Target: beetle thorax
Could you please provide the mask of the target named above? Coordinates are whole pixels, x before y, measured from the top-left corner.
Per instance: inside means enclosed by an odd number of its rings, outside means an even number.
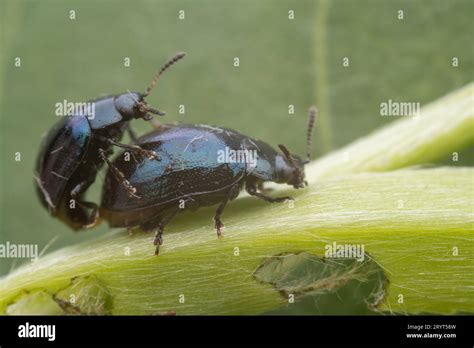
[[[124,119],[124,121],[128,121],[137,118],[143,118],[146,113],[138,107],[140,102],[144,103],[142,96],[138,93],[133,92],[129,92],[123,94],[116,97],[114,101],[115,107],[120,113]]]

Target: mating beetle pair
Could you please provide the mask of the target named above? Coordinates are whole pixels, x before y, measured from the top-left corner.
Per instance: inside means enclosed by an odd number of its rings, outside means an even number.
[[[163,241],[162,235],[165,227],[177,213],[187,209],[195,210],[204,206],[218,205],[214,217],[215,227],[219,237],[223,226],[221,216],[227,203],[236,198],[244,187],[249,194],[271,202],[284,202],[292,197],[271,197],[262,192],[264,182],[286,183],[298,189],[306,185],[304,167],[311,157],[311,141],[316,111],[314,107],[310,108],[307,135],[307,155],[304,161],[299,157],[290,153],[285,146],[279,145],[281,154],[264,142],[248,137],[230,129],[201,125],[164,125],[134,141],[134,145],[118,144],[131,152],[133,160],[128,160],[124,152],[111,162],[107,157],[110,145],[118,145],[116,141],[128,127],[128,122],[132,117],[148,119],[148,112],[161,113],[145,104],[143,100],[155,84],[162,71],[184,55],[180,54],[172,59],[158,74],[145,94],[126,94],[110,98],[116,99],[132,95],[134,113],[130,113],[107,132],[97,133],[96,127],[80,137],[76,135],[69,124],[61,131],[53,130],[48,137],[47,149],[43,148],[40,158],[39,174],[37,181],[41,198],[50,211],[74,229],[84,228],[95,224],[98,216],[108,221],[111,227],[127,227],[130,231],[135,225],[146,231],[157,231],[154,240],[156,255]],[[108,163],[109,168],[104,183],[100,211],[95,203],[79,201],[80,210],[69,209],[67,202],[70,197],[80,197],[95,179],[98,169],[104,162]],[[247,161],[229,161],[223,162],[218,159],[218,153],[230,150],[256,153],[255,162],[251,164]],[[55,154],[63,152],[57,148],[67,145],[74,155],[67,159]],[[52,173],[59,169],[65,180]],[[90,142],[84,146],[84,137]],[[87,208],[92,210],[91,215],[86,213]],[[114,140],[104,142],[104,138]]]

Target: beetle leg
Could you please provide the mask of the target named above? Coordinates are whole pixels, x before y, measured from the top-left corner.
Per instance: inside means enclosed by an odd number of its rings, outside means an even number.
[[[154,129],[159,129],[161,127],[161,123],[156,119],[154,118],[148,121],[150,122],[150,123]]]
[[[136,188],[131,185],[122,172],[115,167],[109,160],[105,154],[105,152],[103,149],[99,149],[99,155],[104,162],[106,162],[106,163],[117,180],[122,185],[129,195],[138,199],[142,198],[136,194]]]
[[[221,216],[230,198],[230,194],[232,190],[230,190],[229,193],[224,200],[220,204],[217,209],[216,209],[214,218],[213,218],[217,235],[219,239],[223,238],[221,230],[225,227],[221,220]]]
[[[79,206],[84,208],[91,209],[91,213],[87,222],[82,227],[87,229],[92,227],[96,225],[98,220],[99,214],[99,210],[98,205],[92,202],[82,201],[79,199],[82,194],[89,186],[91,182],[83,181],[75,186],[70,193],[71,198],[75,200]]]
[[[78,201],[78,205],[79,204],[88,208],[92,210],[91,215],[89,216],[93,217],[89,220],[91,221],[85,225],[84,228],[88,229],[94,227],[97,223],[99,219],[99,209],[98,205],[92,202]]]
[[[218,238],[223,238],[221,231],[221,230],[224,226],[220,218],[228,202],[229,202],[231,198],[234,194],[236,189],[240,189],[238,185],[233,185],[229,190],[225,198],[220,204],[216,210],[214,218],[215,227],[217,234]]]
[[[215,227],[217,234],[218,238],[223,238],[221,230],[224,226],[220,218],[228,201],[228,199],[225,199],[224,201],[220,203],[220,204],[216,210],[214,218]]]
[[[137,141],[137,137],[135,133],[130,126],[129,124],[127,127],[127,131],[131,140],[134,145]]]
[[[168,214],[162,219],[158,226],[157,231],[155,235],[153,243],[156,247],[155,251],[155,255],[159,255],[160,247],[163,243],[163,239],[162,234],[163,236],[164,229],[174,216],[179,212],[180,208],[176,207]]]
[[[284,202],[290,200],[294,200],[293,198],[289,196],[279,197],[271,197],[257,191],[256,187],[253,185],[246,185],[246,190],[250,195],[255,196],[268,202],[273,203],[280,202]]]
[[[117,142],[115,140],[108,138],[102,138],[111,145],[112,145],[132,151],[136,152],[149,158],[159,160],[159,158],[155,151],[143,149],[140,146],[136,145],[130,145]]]

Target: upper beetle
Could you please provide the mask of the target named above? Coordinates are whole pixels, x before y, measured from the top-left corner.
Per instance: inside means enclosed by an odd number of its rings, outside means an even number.
[[[42,203],[49,211],[51,215],[55,216],[75,230],[91,227],[98,221],[98,207],[95,203],[84,201],[83,196],[88,187],[94,182],[98,171],[112,151],[112,146],[117,146],[133,151],[150,159],[157,158],[155,153],[151,150],[145,150],[136,145],[128,145],[119,143],[125,131],[128,131],[132,140],[137,140],[129,126],[129,120],[140,118],[148,121],[153,118],[151,114],[164,115],[164,113],[148,105],[144,99],[150,95],[152,89],[163,72],[178,60],[184,57],[184,53],[178,53],[161,68],[152,81],[145,93],[129,92],[118,95],[104,97],[93,100],[95,111],[93,116],[83,113],[75,113],[60,120],[46,135],[37,160],[35,178],[36,188]],[[125,188],[129,194],[134,195],[133,188],[124,184]]]
[[[316,108],[312,106],[309,110],[309,118],[307,134],[307,156],[304,161],[299,157],[290,153],[285,146],[279,145],[281,154],[264,142],[250,138],[233,130],[203,125],[164,125],[152,132],[140,138],[137,142],[142,148],[159,153],[160,161],[153,161],[146,158],[132,160],[120,154],[109,167],[104,183],[100,212],[101,218],[107,220],[112,227],[126,227],[130,230],[137,225],[145,231],[157,230],[154,242],[158,255],[164,228],[174,215],[185,208],[194,210],[200,207],[219,204],[214,217],[215,227],[219,237],[223,226],[220,218],[227,203],[237,197],[244,186],[248,193],[269,202],[282,202],[292,197],[270,197],[263,192],[263,183],[269,181],[288,184],[300,189],[306,185],[304,167],[311,157],[311,141],[316,112]],[[136,197],[130,197],[127,186],[136,188]]]

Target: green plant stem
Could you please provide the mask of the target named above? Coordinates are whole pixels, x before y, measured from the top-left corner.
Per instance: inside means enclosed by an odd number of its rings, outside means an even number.
[[[413,313],[420,311],[447,313],[459,311],[474,311],[473,280],[469,271],[472,267],[472,195],[466,188],[472,184],[473,170],[444,168],[425,170],[410,170],[378,174],[363,174],[322,181],[297,196],[296,205],[291,209],[286,204],[267,205],[249,197],[238,201],[225,214],[226,231],[224,240],[218,240],[210,222],[211,211],[207,208],[202,214],[185,216],[174,223],[166,235],[160,256],[153,256],[152,236],[140,233],[131,238],[123,231],[95,241],[69,247],[55,252],[26,267],[17,270],[2,281],[0,289],[0,308],[5,312],[8,304],[17,301],[25,291],[44,290],[53,295],[70,285],[72,277],[95,274],[112,294],[112,314],[154,314],[174,310],[179,314],[256,314],[273,309],[285,303],[281,295],[269,285],[258,283],[251,274],[266,257],[280,253],[305,251],[323,257],[326,244],[334,243],[365,244],[365,249],[384,270],[390,281],[388,297],[381,309]],[[399,293],[404,296],[404,304],[397,303]],[[179,303],[180,294],[185,295],[185,303]],[[459,249],[458,256],[452,256],[455,246]]]

